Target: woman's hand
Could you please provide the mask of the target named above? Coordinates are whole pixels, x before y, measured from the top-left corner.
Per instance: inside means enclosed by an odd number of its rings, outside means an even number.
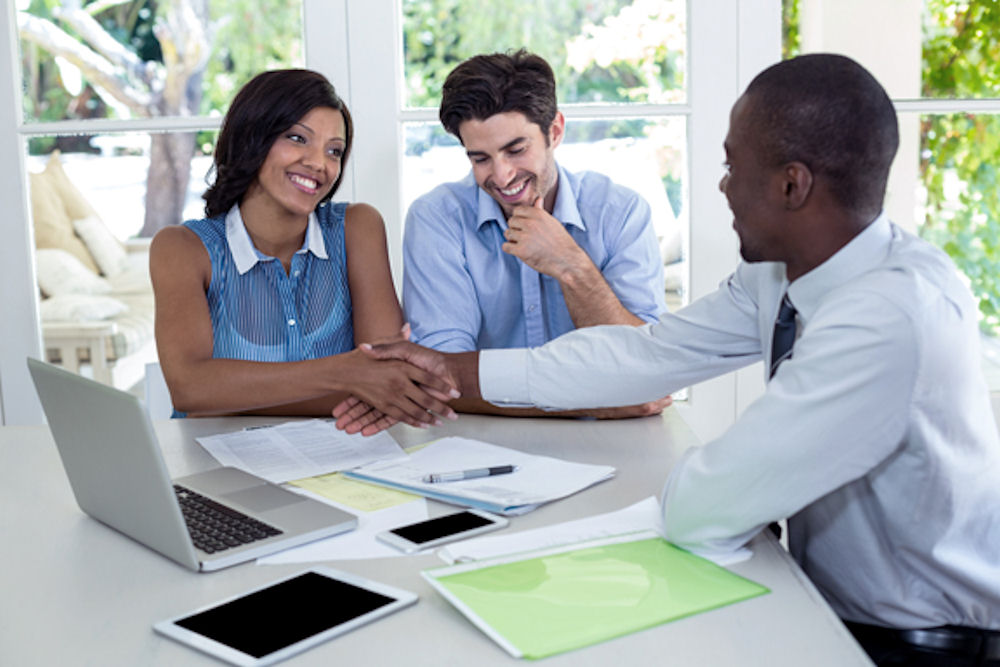
[[[405,363],[419,368],[433,377],[443,379],[450,389],[447,394],[442,393],[437,387],[428,385],[420,387],[432,396],[442,401],[446,401],[460,397],[460,393],[456,390],[457,382],[448,369],[444,355],[433,350],[403,341],[391,342],[374,345],[363,344],[359,347],[360,351],[377,363]],[[360,432],[367,437],[394,425],[398,420],[391,414],[379,409],[376,405],[355,394],[334,407],[333,416],[337,418],[336,427],[348,433]],[[453,410],[448,406],[448,412],[443,415],[451,419],[456,418]],[[415,424],[407,420],[411,425],[426,427],[430,419]],[[435,425],[441,424],[437,420]]]
[[[441,424],[438,416],[453,419],[457,418],[455,413],[446,402],[459,396],[455,384],[436,373],[419,368],[411,363],[397,359],[376,359],[370,354],[371,346],[366,344],[360,348],[343,356],[350,357],[347,379],[342,384],[353,396],[334,407],[333,416],[338,418],[337,426],[350,433],[362,432],[369,435],[400,421],[418,427]]]

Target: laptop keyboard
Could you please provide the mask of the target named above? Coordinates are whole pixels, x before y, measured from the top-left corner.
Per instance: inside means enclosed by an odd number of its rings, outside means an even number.
[[[189,532],[196,547],[201,550],[210,554],[282,534],[281,530],[212,500],[180,485],[173,485]]]

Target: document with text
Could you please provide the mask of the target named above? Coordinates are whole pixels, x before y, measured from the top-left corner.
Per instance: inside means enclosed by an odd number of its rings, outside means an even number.
[[[271,426],[255,427],[233,432],[196,438],[198,442],[223,465],[235,467],[275,483],[280,483],[348,469],[385,459],[397,458],[405,454],[391,435],[385,432],[373,436],[349,435],[337,429],[332,421],[314,419],[305,421],[294,421]]]
[[[568,496],[612,477],[616,471],[613,466],[577,463],[551,457],[535,455],[467,438],[447,437],[431,443],[426,447],[407,456],[383,460],[348,471],[349,476],[417,494],[452,504],[474,507],[497,513],[509,515],[527,512],[544,503]],[[512,468],[515,472],[440,483],[427,482],[428,476],[487,469],[493,467]]]

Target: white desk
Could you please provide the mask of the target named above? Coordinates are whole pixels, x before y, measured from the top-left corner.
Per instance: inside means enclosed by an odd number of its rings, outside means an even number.
[[[208,574],[193,573],[87,517],[77,508],[47,427],[0,427],[0,621],[0,665],[212,665],[216,661],[153,633],[151,623],[304,569],[306,565],[260,566],[251,563]],[[803,665],[840,667],[871,664],[808,580],[772,537],[761,535],[752,542],[754,558],[731,569],[772,589],[770,594],[543,661],[545,665]],[[447,434],[470,436],[502,445],[584,462],[610,464],[619,469],[616,478],[512,520],[510,530],[519,530],[617,509],[659,492],[671,464],[696,439],[673,409],[661,417],[605,422],[464,416],[440,429],[425,431],[398,426],[392,432],[404,447]],[[290,665],[509,665],[517,663],[425,584],[418,571],[443,564],[434,554],[410,557],[330,562],[335,567],[414,591],[421,597],[416,605],[291,659]],[[169,470],[175,476],[214,467],[215,461],[193,440],[196,436],[233,430],[247,424],[277,422],[281,419],[180,419],[156,424]],[[451,508],[431,502],[432,515]]]

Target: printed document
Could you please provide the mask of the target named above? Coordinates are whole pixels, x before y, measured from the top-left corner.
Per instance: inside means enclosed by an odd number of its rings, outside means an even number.
[[[348,471],[349,476],[407,491],[452,504],[474,507],[506,515],[519,514],[532,510],[540,504],[565,497],[612,477],[616,469],[611,466],[576,463],[551,457],[535,455],[467,438],[447,437],[431,443],[426,447],[407,456],[373,463]],[[426,475],[500,466],[516,466],[516,472],[443,483],[424,482]]]
[[[403,456],[404,452],[392,437],[386,431],[367,438],[359,434],[349,435],[337,429],[332,421],[315,419],[304,421],[295,421],[273,426],[255,427],[234,432],[196,438],[198,442],[223,465],[235,467],[275,483],[281,483],[348,469],[375,461]]]

